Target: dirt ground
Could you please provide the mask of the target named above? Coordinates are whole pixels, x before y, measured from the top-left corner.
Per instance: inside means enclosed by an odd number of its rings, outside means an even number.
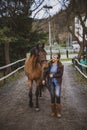
[[[29,108],[28,103],[28,86],[27,77],[25,77],[25,75],[15,81],[14,81],[9,84],[4,86],[5,87],[0,88],[0,130],[87,130],[87,87],[83,87],[81,84],[77,83],[74,77],[75,70],[70,66],[68,64],[64,64],[64,71],[62,89],[62,99],[61,97],[62,105],[62,117],[63,118],[59,119],[55,117],[51,117],[50,114],[51,110],[50,109],[50,97],[49,93],[47,89],[44,90],[43,95],[44,96],[39,99],[40,105],[40,111],[38,112],[35,111],[35,108]],[[35,96],[33,96],[33,101],[35,101]]]

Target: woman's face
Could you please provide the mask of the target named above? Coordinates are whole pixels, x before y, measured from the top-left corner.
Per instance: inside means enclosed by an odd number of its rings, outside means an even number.
[[[52,61],[55,62],[57,62],[59,59],[58,55],[53,55]]]

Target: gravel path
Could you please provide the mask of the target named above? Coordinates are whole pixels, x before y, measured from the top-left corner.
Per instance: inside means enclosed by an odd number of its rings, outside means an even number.
[[[40,109],[42,109],[38,112],[36,112],[34,108],[29,108],[28,103],[28,86],[27,77],[24,76],[20,78],[15,81],[12,82],[8,85],[3,86],[5,87],[0,88],[0,130],[87,130],[87,88],[85,88],[81,85],[76,82],[73,76],[73,74],[75,71],[72,67],[67,64],[64,63],[64,71],[62,89],[62,117],[63,118],[59,119],[55,117],[50,117],[50,97],[49,93],[47,89],[44,90],[43,95],[44,96],[39,99],[40,105]],[[35,96],[33,96],[33,101],[35,100]]]

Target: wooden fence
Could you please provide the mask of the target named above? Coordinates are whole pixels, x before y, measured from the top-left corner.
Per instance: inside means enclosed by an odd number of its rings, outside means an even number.
[[[74,66],[79,72],[82,76],[83,75],[87,80],[87,64],[83,64],[78,61],[79,60],[75,58],[71,60],[73,61],[72,62]]]
[[[0,82],[1,81],[7,78],[15,73],[21,69],[24,68],[24,65],[20,64],[20,66],[19,63],[20,63],[24,61],[25,61],[25,57],[24,59],[18,60],[17,61],[7,65],[0,67],[0,70],[6,69],[8,67],[12,66],[16,64],[18,64],[17,66],[18,66],[15,70],[11,71],[9,74],[5,75],[4,76],[0,78]]]

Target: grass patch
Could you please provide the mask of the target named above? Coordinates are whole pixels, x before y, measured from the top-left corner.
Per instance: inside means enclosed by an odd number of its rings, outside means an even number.
[[[61,61],[71,61],[73,59],[71,58],[61,58]]]
[[[2,87],[6,84],[8,84],[13,81],[17,79],[18,79],[24,75],[24,71],[22,70],[21,70],[17,72],[4,80],[0,81],[0,87]]]
[[[72,67],[73,70],[72,75],[76,82],[82,85],[82,86],[87,88],[87,79],[82,76],[78,71],[74,69],[72,65],[69,67]]]

